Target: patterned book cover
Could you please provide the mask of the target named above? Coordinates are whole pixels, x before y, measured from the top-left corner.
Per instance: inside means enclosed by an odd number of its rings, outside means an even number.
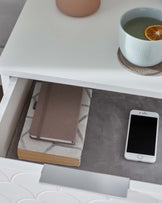
[[[41,82],[37,82],[34,89],[33,94],[28,111],[25,121],[24,125],[19,142],[18,147],[18,158],[20,159],[33,161],[47,163],[52,163],[56,164],[74,166],[80,166],[82,152],[84,145],[86,130],[90,105],[92,94],[92,90],[84,87],[79,118],[76,136],[75,139],[75,144],[73,145],[64,144],[51,142],[47,141],[35,140],[30,138],[30,132],[29,132],[34,114],[35,110],[34,108],[35,104],[38,100],[41,86]]]

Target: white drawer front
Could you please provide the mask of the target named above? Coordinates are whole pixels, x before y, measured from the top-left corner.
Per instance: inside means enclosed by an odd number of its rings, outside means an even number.
[[[21,112],[27,94],[29,90],[31,85],[31,81],[23,79],[11,78],[10,81],[9,85],[2,98],[0,105],[0,156],[6,156],[7,151],[11,140]]]

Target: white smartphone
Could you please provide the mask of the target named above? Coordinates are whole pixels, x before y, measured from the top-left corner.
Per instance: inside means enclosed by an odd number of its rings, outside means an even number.
[[[128,127],[125,151],[124,157],[129,160],[139,161],[144,162],[153,163],[156,161],[157,147],[158,136],[159,122],[159,114],[154,112],[143,111],[137,110],[131,110],[129,117]]]

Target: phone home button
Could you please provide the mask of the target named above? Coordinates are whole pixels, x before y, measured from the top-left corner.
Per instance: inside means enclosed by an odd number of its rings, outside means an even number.
[[[137,157],[139,160],[143,159],[143,156],[141,155],[137,155]]]

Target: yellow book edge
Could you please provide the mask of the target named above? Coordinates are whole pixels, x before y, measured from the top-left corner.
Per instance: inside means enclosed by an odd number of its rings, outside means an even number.
[[[54,164],[70,166],[80,166],[80,163],[78,159],[72,158],[61,156],[54,155],[50,154],[40,153],[42,152],[36,152],[32,151],[24,150],[18,148],[17,153],[19,159],[26,160],[30,161],[47,163]]]

